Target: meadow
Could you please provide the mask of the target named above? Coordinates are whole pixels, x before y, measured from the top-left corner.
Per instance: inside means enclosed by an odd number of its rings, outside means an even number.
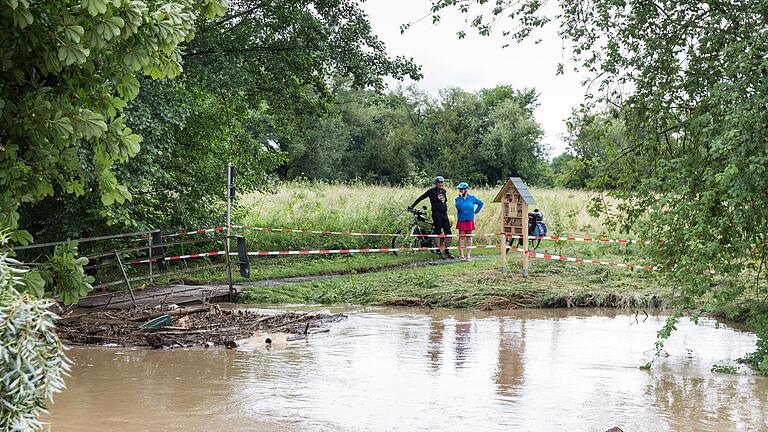
[[[380,233],[393,233],[406,227],[411,216],[405,210],[427,187],[404,186],[398,187],[357,184],[337,184],[310,181],[282,183],[274,191],[251,194],[241,197],[235,220],[244,225],[263,227]],[[587,209],[591,199],[598,195],[593,192],[566,189],[530,188],[539,208],[543,213],[551,235],[588,235],[594,237],[610,237],[620,235],[604,224],[604,220],[589,215]],[[323,238],[311,235],[282,235],[274,233],[261,233],[255,236],[251,231],[249,238],[255,247],[310,247],[316,245],[347,247],[380,245],[385,246],[389,238]],[[500,205],[492,202],[499,188],[482,187],[469,190],[484,202],[485,206],[475,219],[479,243],[488,241],[483,234],[500,232]],[[457,194],[456,188],[449,188],[449,215],[455,227],[456,213],[452,200]],[[421,205],[429,207],[429,203],[425,200]]]
[[[662,306],[670,296],[670,291],[659,284],[653,272],[629,270],[598,265],[564,263],[543,259],[531,259],[531,278],[520,278],[521,255],[512,253],[509,258],[510,273],[501,273],[497,249],[476,250],[473,256],[486,255],[474,262],[412,268],[415,263],[437,259],[431,252],[401,253],[397,256],[388,253],[251,257],[251,280],[278,279],[288,277],[339,274],[344,276],[302,283],[243,288],[242,301],[262,303],[319,303],[392,304],[482,308],[585,306],[634,307]],[[376,186],[357,184],[335,184],[308,181],[283,183],[270,192],[240,196],[233,224],[261,227],[378,233],[387,234],[405,228],[410,217],[404,209],[427,188]],[[592,192],[562,189],[530,188],[539,209],[543,212],[551,234],[615,238],[621,235],[587,212],[590,199],[598,195]],[[243,229],[236,232],[248,238],[248,250],[326,249],[364,247],[389,247],[391,236],[370,237],[272,232]],[[536,251],[552,254],[639,264],[647,264],[642,246],[564,241],[543,241]],[[470,191],[486,203],[476,220],[478,234],[499,232],[500,205],[492,203],[498,188],[478,188]],[[183,280],[190,282],[224,282],[224,273],[219,269],[185,275]],[[498,237],[489,238],[477,236],[478,243],[498,243]],[[450,202],[449,213],[455,224],[455,208]],[[234,281],[248,285],[248,281],[236,275]],[[449,198],[456,195],[455,189],[449,189]]]

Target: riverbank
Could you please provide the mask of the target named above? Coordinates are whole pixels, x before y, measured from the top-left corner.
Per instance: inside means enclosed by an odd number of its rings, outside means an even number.
[[[653,273],[645,271],[633,271],[605,266],[538,260],[531,260],[530,278],[525,279],[520,276],[521,257],[513,256],[509,258],[510,273],[504,274],[499,271],[499,259],[495,257],[465,262],[456,261],[446,265],[394,270],[321,279],[304,283],[242,288],[241,303],[293,304],[297,303],[318,304],[394,305],[486,309],[507,309],[529,307],[608,307],[631,308],[664,307],[671,298],[671,290],[660,284]]]

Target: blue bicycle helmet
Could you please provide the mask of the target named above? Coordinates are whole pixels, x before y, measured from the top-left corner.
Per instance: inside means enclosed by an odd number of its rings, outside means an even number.
[[[468,183],[464,182],[462,182],[458,184],[457,188],[460,189],[468,189],[469,187]]]

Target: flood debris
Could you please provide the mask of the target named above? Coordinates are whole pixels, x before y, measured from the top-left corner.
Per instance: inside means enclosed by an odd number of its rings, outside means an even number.
[[[264,313],[241,309],[221,309],[217,305],[185,308],[180,308],[169,305],[162,308],[135,310],[111,310],[83,314],[59,320],[57,330],[61,338],[72,343],[93,345],[146,346],[157,348],[173,348],[195,346],[209,348],[217,346],[232,348],[271,345],[276,346],[275,341],[291,341],[305,338],[310,335],[328,331],[328,325],[348,318],[342,314],[332,314],[327,311]]]
[[[433,309],[433,307],[428,300],[407,298],[404,298],[387,301],[382,303],[383,306],[404,307],[425,307],[429,309]]]

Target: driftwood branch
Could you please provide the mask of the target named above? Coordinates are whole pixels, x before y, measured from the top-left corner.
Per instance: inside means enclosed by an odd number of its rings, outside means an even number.
[[[164,315],[175,316],[181,316],[195,313],[210,312],[210,305],[205,307],[189,308],[185,308],[163,312],[159,312],[144,316],[135,318],[131,318],[130,321],[144,321],[156,318]]]

